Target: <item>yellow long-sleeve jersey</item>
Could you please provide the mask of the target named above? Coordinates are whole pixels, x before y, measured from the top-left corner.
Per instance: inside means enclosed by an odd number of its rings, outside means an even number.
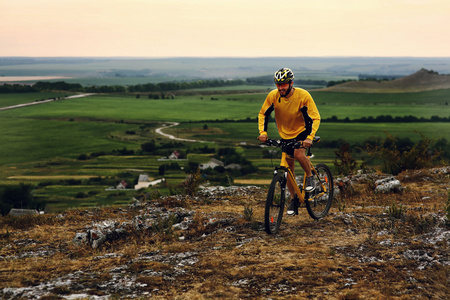
[[[268,122],[270,114],[275,110],[275,119],[280,137],[284,139],[291,139],[296,137],[302,132],[306,130],[309,139],[313,139],[320,124],[320,115],[313,99],[310,94],[306,90],[299,88],[295,88],[293,95],[287,98],[285,97],[281,97],[277,89],[270,92],[267,96],[258,115],[258,127],[260,135],[263,134],[267,134]]]

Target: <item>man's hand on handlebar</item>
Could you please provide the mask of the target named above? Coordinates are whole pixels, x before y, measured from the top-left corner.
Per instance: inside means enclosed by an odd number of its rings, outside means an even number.
[[[307,148],[311,147],[313,143],[312,140],[311,140],[307,138],[308,139],[305,139],[302,143],[302,147]]]
[[[262,142],[266,142],[268,140],[268,136],[265,134],[261,135],[257,138]]]

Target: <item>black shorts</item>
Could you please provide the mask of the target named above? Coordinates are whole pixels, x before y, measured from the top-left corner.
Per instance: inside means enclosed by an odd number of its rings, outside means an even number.
[[[305,140],[308,136],[308,133],[306,131],[302,131],[296,138],[290,139],[282,139],[282,141],[290,142],[295,141],[301,141]],[[294,157],[294,150],[296,150],[292,147],[289,148],[285,150],[287,150],[286,152],[289,156]]]

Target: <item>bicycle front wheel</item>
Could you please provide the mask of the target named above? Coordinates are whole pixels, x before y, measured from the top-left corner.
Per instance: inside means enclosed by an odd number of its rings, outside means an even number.
[[[283,215],[285,202],[285,193],[286,181],[285,176],[281,173],[277,173],[273,178],[268,191],[265,208],[265,229],[267,233],[272,234],[276,234],[280,226]]]
[[[326,216],[332,204],[333,197],[334,191],[333,179],[331,171],[327,165],[323,164],[318,164],[315,168],[314,176],[315,182],[315,189],[312,193],[306,194],[306,207],[309,214],[313,219],[320,219]]]

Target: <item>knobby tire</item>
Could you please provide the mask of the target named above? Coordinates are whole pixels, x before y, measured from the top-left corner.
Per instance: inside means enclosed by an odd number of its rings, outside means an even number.
[[[309,214],[313,219],[321,219],[327,215],[332,204],[334,192],[333,177],[330,169],[327,165],[323,164],[318,164],[315,167],[316,171],[313,175],[315,180],[315,190],[310,193],[306,193],[305,197],[306,201],[306,207]],[[324,192],[323,186],[327,189]]]
[[[273,178],[268,191],[265,208],[265,229],[267,233],[271,234],[275,234],[278,232],[282,219],[284,211],[285,201],[286,177],[281,173],[277,173]]]

